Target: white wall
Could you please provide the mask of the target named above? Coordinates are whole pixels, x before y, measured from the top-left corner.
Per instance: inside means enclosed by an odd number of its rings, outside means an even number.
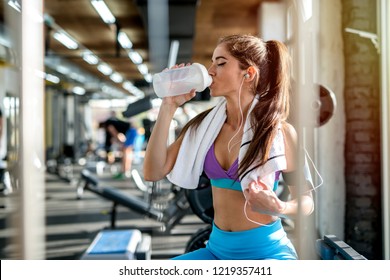
[[[320,36],[319,40],[320,50],[319,83],[328,87],[335,93],[337,101],[337,105],[335,114],[330,121],[318,129],[318,152],[317,161],[319,166],[319,170],[324,180],[324,185],[317,191],[317,218],[319,233],[321,236],[325,234],[334,234],[343,240],[344,236],[345,191],[344,165],[345,123],[343,92],[344,92],[344,65],[342,31],[342,9],[341,0],[330,0],[326,1],[320,1]]]

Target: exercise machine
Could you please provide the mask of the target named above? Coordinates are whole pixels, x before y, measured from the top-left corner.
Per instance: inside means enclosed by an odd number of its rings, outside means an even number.
[[[111,227],[112,229],[116,228],[117,212],[117,206],[123,206],[133,211],[162,223],[162,226],[157,229],[157,231],[150,229],[146,229],[141,231],[150,231],[153,233],[169,233],[173,227],[179,223],[182,218],[190,212],[190,207],[186,197],[184,189],[179,189],[173,192],[174,196],[168,203],[168,205],[162,209],[153,206],[153,190],[157,188],[157,184],[155,182],[152,187],[152,192],[149,197],[149,201],[146,201],[138,197],[124,193],[124,192],[109,186],[104,186],[100,185],[98,178],[92,174],[89,170],[83,169],[81,172],[81,179],[77,185],[77,193],[81,194],[84,190],[88,190],[110,201],[113,203],[111,213]]]

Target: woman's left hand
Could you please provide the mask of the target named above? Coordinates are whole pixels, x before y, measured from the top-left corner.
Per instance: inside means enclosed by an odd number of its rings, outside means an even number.
[[[273,190],[269,188],[259,179],[257,181],[253,181],[249,184],[247,189],[245,189],[244,194],[248,203],[252,210],[262,213],[268,214],[279,215],[283,213],[286,208],[287,204],[279,199]]]

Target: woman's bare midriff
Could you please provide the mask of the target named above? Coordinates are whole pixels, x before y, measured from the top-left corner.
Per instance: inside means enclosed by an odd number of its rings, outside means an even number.
[[[214,212],[214,224],[220,229],[226,231],[240,231],[252,229],[262,226],[258,224],[268,224],[277,219],[276,217],[252,211],[248,205],[247,206],[246,211],[248,218],[258,223],[255,223],[247,219],[244,212],[245,200],[243,193],[238,191],[214,187],[212,187]]]

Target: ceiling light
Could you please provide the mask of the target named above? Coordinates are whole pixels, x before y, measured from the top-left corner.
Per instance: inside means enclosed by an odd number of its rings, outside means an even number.
[[[128,90],[129,92],[132,88],[133,87],[135,86],[129,81],[125,81],[122,85],[124,89]]]
[[[153,82],[152,81],[152,75],[149,73],[145,75],[144,76],[145,81],[147,81],[149,83]]]
[[[123,80],[123,78],[119,73],[115,72],[114,73],[110,75],[110,79],[116,83],[121,83]]]
[[[147,65],[143,64],[141,64],[137,66],[139,71],[142,75],[146,75],[148,73],[148,69]]]
[[[94,65],[98,64],[99,60],[97,56],[95,55],[90,51],[84,51],[82,55],[82,58],[88,63],[92,65]]]
[[[91,0],[91,3],[94,7],[102,19],[106,24],[112,24],[116,22],[116,20],[115,18],[103,0]]]
[[[135,96],[139,98],[143,98],[145,96],[144,92],[139,89],[133,85],[130,81],[125,81],[122,85],[124,89],[125,89],[131,93]]]
[[[141,64],[143,61],[142,57],[141,56],[138,52],[134,51],[130,51],[128,54],[129,58],[131,59],[133,63],[137,65],[137,64]]]
[[[104,64],[99,64],[97,68],[99,71],[105,75],[109,75],[113,72],[112,70],[107,64],[103,63]]]
[[[56,70],[58,72],[64,75],[65,75],[69,74],[70,70],[70,69],[62,65],[57,65]]]
[[[8,3],[8,5],[12,7],[14,9],[19,12],[21,12],[21,6],[19,2],[15,0],[9,0]]]
[[[133,44],[132,43],[126,34],[122,31],[121,30],[118,34],[118,40],[121,45],[124,49],[128,49],[132,48]]]
[[[75,86],[72,91],[74,91],[72,92],[78,95],[84,95],[86,91],[84,88],[77,86]]]
[[[136,87],[135,86],[131,92],[133,95],[139,98],[141,98],[145,97],[145,96],[144,92],[139,89]]]
[[[105,85],[102,87],[102,91],[107,94],[111,96],[112,97],[118,97],[122,99],[124,94],[122,91],[120,91],[117,89],[110,86]],[[125,100],[119,100],[116,102],[120,102],[121,104],[111,104],[111,107],[123,107],[123,102],[125,102]],[[113,100],[110,101],[113,102]],[[125,104],[124,106],[126,106]]]
[[[81,83],[85,83],[86,81],[86,77],[83,75],[76,72],[71,72],[69,75],[70,78],[77,81]]]
[[[56,75],[48,74],[48,72],[45,76],[45,79],[50,82],[57,84],[61,81],[60,80],[59,77],[55,76]]]
[[[58,31],[54,33],[53,37],[69,49],[76,49],[78,48],[78,44],[76,41],[63,31]]]

